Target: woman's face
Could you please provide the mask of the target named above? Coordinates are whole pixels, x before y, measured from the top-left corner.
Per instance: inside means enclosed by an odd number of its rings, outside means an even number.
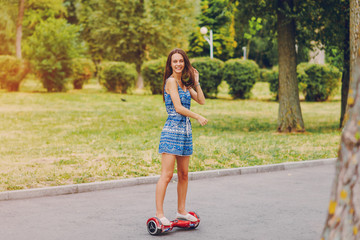
[[[171,60],[171,66],[174,73],[182,73],[183,70],[185,66],[184,60],[182,55],[178,53],[176,53],[172,55]]]

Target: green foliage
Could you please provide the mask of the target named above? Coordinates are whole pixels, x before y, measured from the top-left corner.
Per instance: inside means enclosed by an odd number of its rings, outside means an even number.
[[[7,89],[9,91],[17,91],[19,90],[19,86],[21,82],[26,76],[29,71],[29,69],[27,65],[24,61],[17,58],[13,56],[4,55],[0,55],[0,87],[3,88]]]
[[[189,42],[189,55],[193,57],[208,56],[210,51],[209,45],[204,38],[200,32],[200,27],[206,26],[209,30],[213,30],[213,46],[214,56],[222,60],[226,60],[234,56],[234,50],[237,45],[237,43],[234,38],[235,36],[234,23],[235,25],[233,13],[228,9],[232,4],[227,0],[201,0],[201,13],[198,18],[199,20],[199,27],[191,34]]]
[[[238,44],[235,50],[234,56],[244,56],[243,47],[247,47],[247,57],[257,62],[258,65],[262,68],[270,68],[273,66],[278,64],[278,58],[276,34],[276,16],[275,11],[271,14],[271,6],[264,9],[258,1],[239,0],[234,2],[236,2],[234,10],[235,27],[235,39]],[[270,5],[271,1],[266,2],[266,4]]]
[[[269,87],[270,91],[270,92],[274,94],[276,98],[276,100],[278,100],[278,96],[279,80],[279,73],[278,66],[274,66],[271,70],[269,70],[265,73],[263,75],[265,81],[270,83]]]
[[[85,58],[75,58],[74,60],[73,58],[72,68],[72,72],[73,72],[71,77],[72,79],[74,89],[82,89],[84,83],[88,81],[93,75],[95,71],[95,66],[93,62],[89,59]]]
[[[165,67],[167,58],[165,57],[162,58],[145,62],[142,66],[142,70],[141,70],[144,81],[145,86],[149,86],[152,93],[153,94],[162,94],[163,88],[162,90],[163,82],[164,71]]]
[[[259,68],[257,64],[251,60],[231,59],[227,61],[226,60],[224,68],[223,79],[229,84],[230,92],[229,92],[234,98],[238,98],[245,99],[250,97],[250,92],[257,79],[259,78]]]
[[[339,86],[339,79],[342,73],[336,67],[329,65],[325,64],[325,65],[305,63],[301,63],[297,65],[297,75],[299,91],[303,93],[306,101],[325,101],[333,94],[334,94]],[[279,75],[277,66],[267,72],[263,74],[263,78],[270,83],[270,92],[276,95],[276,99],[278,99],[278,90],[279,84],[278,75]]]
[[[168,54],[169,51],[174,48],[179,48],[188,49],[188,39],[191,33],[196,26],[196,17],[197,15],[196,10],[200,4],[199,3],[200,0],[149,0],[145,2],[146,10],[146,14],[151,20],[147,23],[152,29],[151,35],[149,37],[150,42],[148,45],[148,52],[150,59],[156,59]]]
[[[77,8],[77,16],[82,26],[82,34],[84,38],[88,43],[92,57],[95,61],[99,61],[103,59],[114,61],[123,61],[136,64],[137,71],[140,72],[141,66],[144,61],[149,58],[158,58],[168,53],[171,48],[178,47],[186,48],[186,39],[194,18],[193,13],[192,1],[188,0],[176,0],[172,1],[164,0],[139,0],[125,1],[111,0],[105,1],[89,0],[80,2]]]
[[[267,82],[266,75],[270,70],[265,68],[260,68],[259,71],[259,79],[257,79],[257,82]]]
[[[15,4],[11,5],[5,1],[1,2],[0,21],[0,55],[11,55],[15,53],[15,44],[16,26],[15,22],[16,22],[17,11],[16,6]]]
[[[23,38],[25,39],[33,34],[38,24],[39,24],[50,19],[61,18],[66,15],[66,9],[63,5],[63,0],[26,0],[25,3],[25,7],[23,23]]]
[[[335,91],[339,86],[340,81],[341,73],[336,67],[330,65],[324,64],[326,65],[318,64],[307,64],[303,69],[299,70],[298,80],[301,84],[305,84],[302,90],[305,96],[305,101],[326,101]]]
[[[43,84],[44,88],[49,92],[65,91],[66,89],[65,85],[72,73],[72,59],[78,57],[83,50],[83,49],[79,42],[78,35],[79,28],[75,26],[67,24],[66,20],[62,19],[49,19],[36,26],[34,34],[29,38],[24,47],[25,53],[27,58],[30,59]]]
[[[114,92],[127,93],[128,89],[134,86],[135,84],[137,73],[134,65],[123,62],[106,62],[101,65],[100,79],[100,83],[109,91]]]
[[[202,90],[203,90],[205,96],[208,97],[212,96],[217,95],[218,91],[218,87],[220,84],[222,80],[223,70],[224,63],[220,60],[215,58],[213,59],[208,58],[210,57],[203,57],[201,58],[194,58],[190,61],[192,61],[192,65],[194,68],[198,70],[200,77],[199,82],[200,80]]]
[[[245,32],[244,37],[249,40],[251,40],[252,37],[256,35],[256,33],[262,29],[263,27],[262,22],[262,18],[260,18],[252,17],[249,21],[249,31],[247,32]]]
[[[305,82],[307,77],[306,72],[305,74],[305,70],[310,64],[311,63],[304,62],[297,65],[297,76],[298,82],[299,92],[304,92],[306,87],[307,86]]]

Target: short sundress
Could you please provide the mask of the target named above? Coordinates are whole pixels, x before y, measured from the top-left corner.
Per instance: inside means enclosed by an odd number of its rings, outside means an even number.
[[[163,128],[161,135],[159,147],[159,153],[167,153],[180,156],[189,156],[193,154],[192,132],[191,123],[189,118],[176,112],[170,95],[171,94],[166,93],[164,86],[164,94],[166,110],[168,114],[168,117]],[[190,110],[191,100],[191,96],[189,90],[185,92],[178,84],[178,91],[181,103],[184,107]]]

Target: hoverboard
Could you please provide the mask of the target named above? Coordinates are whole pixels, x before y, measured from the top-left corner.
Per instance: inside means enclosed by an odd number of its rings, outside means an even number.
[[[162,233],[171,231],[174,227],[176,227],[188,229],[194,229],[198,227],[200,222],[200,218],[199,215],[194,212],[189,212],[189,214],[190,214],[197,218],[197,219],[198,220],[193,222],[188,220],[179,218],[172,221],[170,221],[170,226],[163,225],[160,220],[159,218],[155,217],[149,218],[147,221],[147,228],[148,232],[152,235],[158,235]]]

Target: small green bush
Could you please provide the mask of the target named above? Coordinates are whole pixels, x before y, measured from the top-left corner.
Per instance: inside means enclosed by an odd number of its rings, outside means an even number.
[[[257,64],[251,60],[231,59],[226,61],[224,67],[223,75],[223,79],[229,84],[230,91],[229,93],[235,98],[245,99],[250,97],[251,90],[259,76],[259,68]]]
[[[123,62],[105,62],[107,63],[102,63],[101,67],[100,78],[100,83],[109,91],[114,92],[127,93],[128,89],[135,86],[137,74],[136,70],[134,65]]]
[[[305,73],[301,73],[299,76],[299,82],[304,85],[303,93],[306,101],[326,101],[334,92],[339,86],[340,81],[341,73],[336,67],[326,64],[308,64],[304,70]]]
[[[217,95],[218,91],[218,87],[221,83],[222,79],[224,62],[219,59],[213,58],[215,59],[211,59],[208,57],[202,57],[200,58],[195,58],[191,59],[192,65],[194,68],[198,70],[199,74],[199,82],[201,83],[201,87],[206,97],[215,96]]]
[[[29,71],[29,68],[25,62],[25,61],[19,59],[13,56],[5,55],[0,55],[0,84],[1,88],[7,89],[9,91],[18,91],[19,89],[20,84],[24,78],[25,78]]]
[[[164,57],[162,58],[145,62],[142,66],[142,70],[141,70],[144,81],[144,85],[147,87],[150,87],[152,94],[162,94],[163,88],[162,90],[164,72],[167,59],[168,58]]]
[[[66,83],[70,80],[69,78],[72,74],[72,70],[73,58],[79,57],[84,50],[79,37],[80,27],[67,23],[65,19],[54,19],[50,18],[37,25],[33,34],[33,35],[26,39],[24,46],[24,51],[27,59],[31,60],[32,65],[43,84],[44,88],[46,88],[48,92],[55,92],[66,91]]]
[[[73,69],[72,71],[73,73],[71,78],[72,78],[73,85],[74,89],[81,89],[83,88],[83,84],[89,80],[93,75],[95,71],[95,66],[92,60],[84,58],[75,58],[72,65]]]

